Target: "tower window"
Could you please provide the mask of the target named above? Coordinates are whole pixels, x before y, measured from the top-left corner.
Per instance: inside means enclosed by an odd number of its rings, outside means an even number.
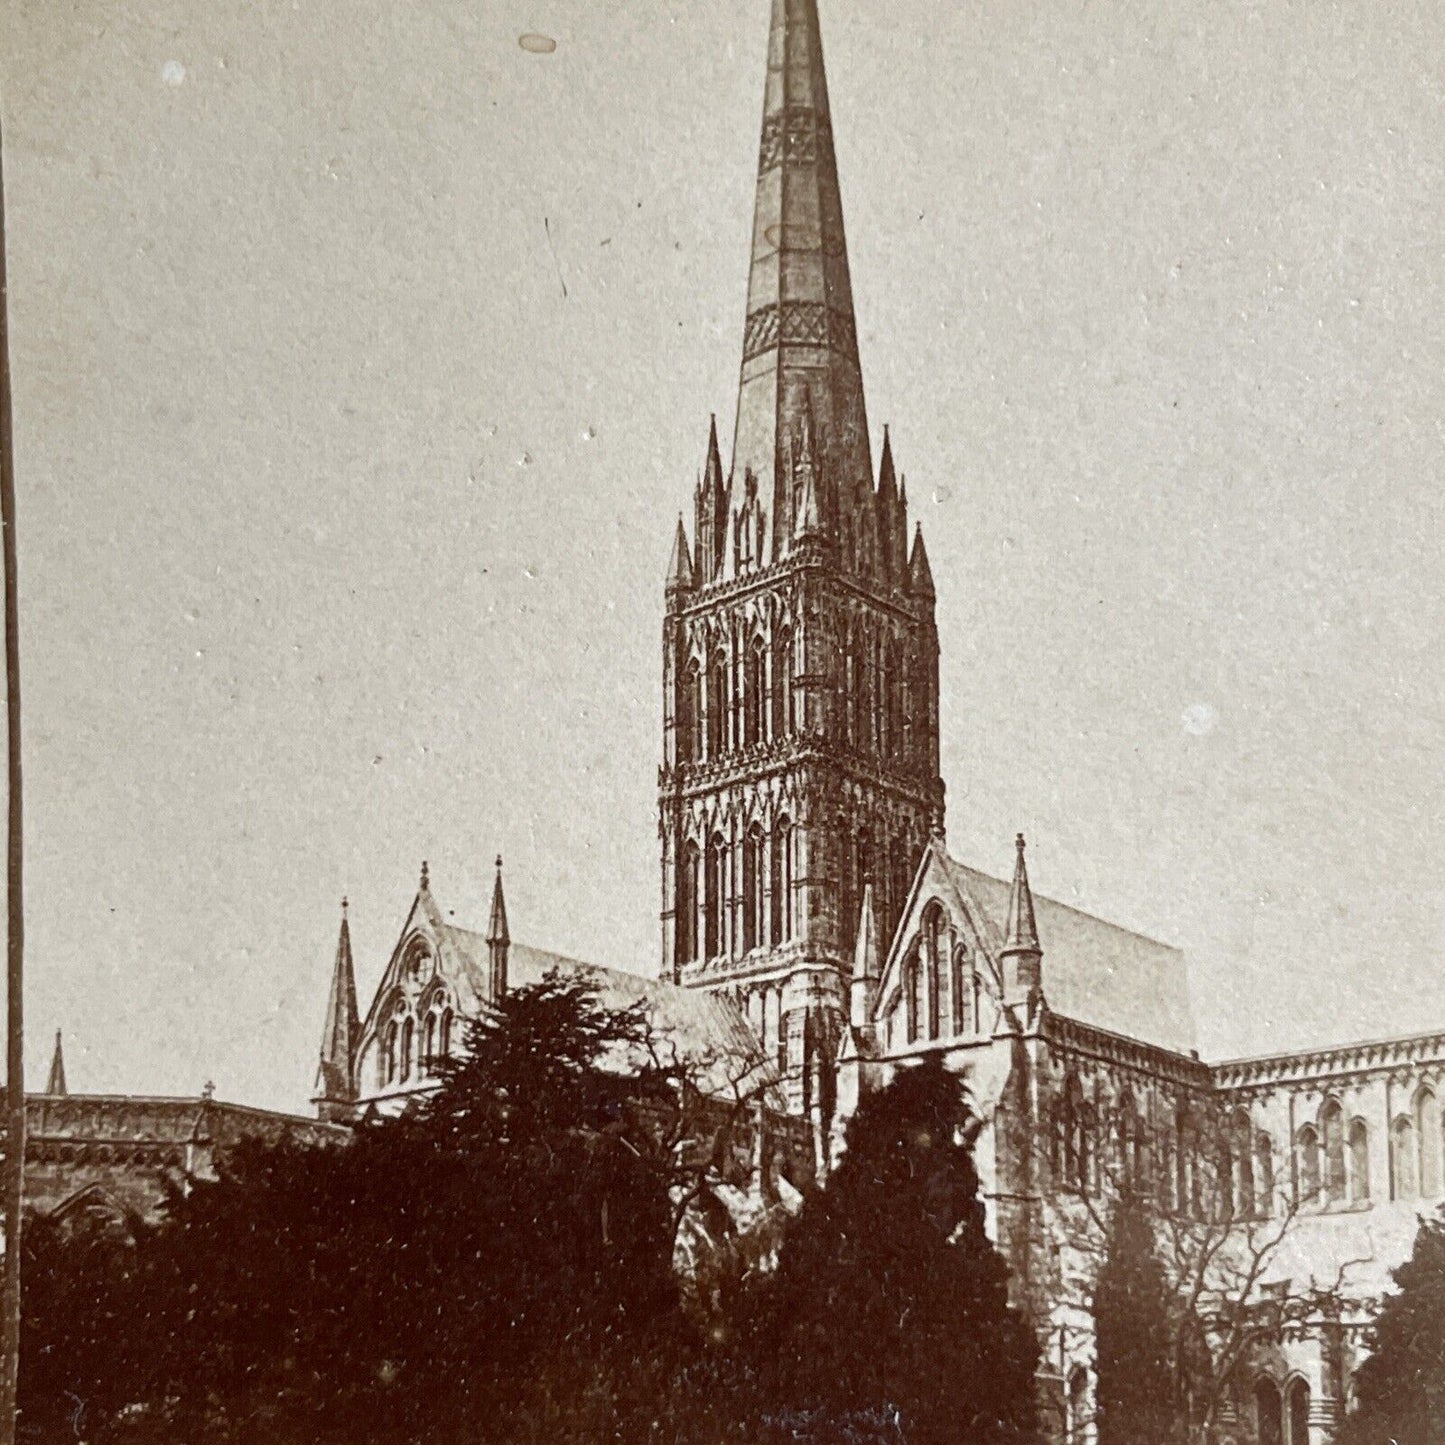
[[[705,959],[717,958],[723,951],[723,912],[725,905],[725,879],[727,864],[726,842],[721,835],[715,835],[708,848],[705,885],[704,912],[704,933]]]
[[[765,740],[767,721],[766,651],[762,638],[757,638],[748,650],[743,701],[744,719],[744,742],[748,747],[758,744]]]
[[[755,823],[749,829],[744,841],[742,872],[743,909],[742,932],[742,948],[745,953],[761,944],[764,934],[763,885],[764,842],[761,827]]]
[[[785,817],[777,821],[773,829],[771,855],[771,916],[770,941],[775,945],[790,941],[792,937],[793,886],[792,831],[789,820]]]
[[[707,681],[706,716],[707,757],[714,758],[720,757],[727,747],[727,713],[728,707],[727,664],[726,657],[720,652],[715,656],[709,669]]]
[[[700,853],[696,843],[690,840],[684,844],[677,871],[675,925],[676,931],[676,959],[681,964],[691,964],[697,960],[698,930],[698,879],[700,863]]]
[[[772,736],[776,739],[787,735],[793,731],[793,666],[791,634],[784,629],[778,636],[774,644],[771,694]]]
[[[676,723],[676,749],[678,761],[695,761],[700,757],[701,745],[700,724],[703,712],[702,668],[695,658],[688,664],[678,695]]]

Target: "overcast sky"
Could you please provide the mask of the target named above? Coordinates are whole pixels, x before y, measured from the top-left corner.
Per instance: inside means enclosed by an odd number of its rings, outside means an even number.
[[[312,1080],[342,893],[350,892],[360,988],[369,1000],[427,857],[441,907],[483,927],[492,855],[505,854],[513,936],[597,961],[653,972],[659,963],[656,788],[662,583],[672,528],[702,460],[709,411],[731,417],[740,347],[769,0],[349,0],[345,6],[249,0],[9,0],[0,63],[9,218],[26,717],[31,1078],[39,1083],[58,1026],[75,1090],[190,1092],[303,1108]],[[821,0],[873,442],[888,420],[937,577],[950,847],[975,866],[1005,871],[1022,828],[1037,889],[1187,948],[1202,1050],[1214,1057],[1445,1025],[1442,575],[1445,366],[1443,6],[1229,0]]]

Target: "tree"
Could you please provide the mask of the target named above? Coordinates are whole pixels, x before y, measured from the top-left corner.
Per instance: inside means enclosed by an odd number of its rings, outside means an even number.
[[[847,1151],[825,1188],[809,1200],[783,1243],[776,1276],[762,1292],[740,1360],[776,1433],[755,1438],[909,1442],[913,1445],[964,1439],[978,1445],[1034,1439],[1036,1342],[1027,1320],[1009,1305],[1007,1268],[986,1235],[978,1179],[967,1139],[973,1122],[962,1085],[934,1059],[900,1072],[886,1088],[865,1099],[847,1128]]]
[[[1213,1445],[1223,1438],[1223,1417],[1251,1355],[1289,1330],[1322,1330],[1340,1317],[1346,1273],[1359,1261],[1344,1261],[1332,1281],[1269,1281],[1270,1268],[1310,1201],[1284,1184],[1245,1188],[1235,1129],[1222,1117],[1208,1116],[1197,1122],[1157,1179],[1141,1178],[1117,1152],[1099,1160],[1097,1187],[1074,1187],[1059,1199],[1063,1220],[1074,1244],[1093,1259],[1095,1278],[1107,1259],[1110,1230],[1109,1202],[1135,1193],[1154,1225],[1157,1251],[1169,1286],[1169,1306],[1162,1322],[1169,1366],[1191,1445]]]
[[[144,1372],[148,1348],[145,1325],[130,1309],[138,1243],[147,1232],[139,1218],[119,1214],[98,1198],[81,1201],[62,1215],[28,1219],[23,1237],[22,1355],[24,1362],[19,1400],[22,1438],[88,1439],[94,1422],[102,1422],[127,1402],[126,1383]]]
[[[1170,1343],[1175,1331],[1176,1298],[1159,1251],[1154,1221],[1145,1203],[1130,1192],[1118,1198],[1111,1215],[1104,1258],[1094,1285],[1093,1304],[1096,1362],[1095,1403],[1098,1445],[1164,1445],[1184,1439],[1185,1423]]]
[[[1421,1220],[1411,1257],[1392,1273],[1396,1289],[1385,1298],[1370,1333],[1371,1353],[1355,1374],[1356,1406],[1342,1429],[1339,1445],[1376,1445],[1393,1440],[1398,1445],[1438,1445],[1445,1440],[1445,1220],[1438,1216]]]
[[[554,976],[511,993],[469,1030],[465,1055],[444,1065],[439,1087],[398,1118],[363,1124],[345,1146],[250,1140],[218,1159],[216,1175],[174,1188],[161,1223],[135,1238],[109,1334],[96,1353],[96,1398],[110,1403],[94,1420],[95,1439],[308,1442],[456,1441],[647,1438],[649,1409],[693,1341],[672,1264],[681,1216],[737,1167],[732,1129],[752,1110],[753,1066],[740,1061],[730,1074],[732,1096],[717,1097],[718,1071],[659,1040],[643,1007],[606,1008],[586,978]],[[98,1272],[68,1244],[54,1276],[92,1281]],[[55,1414],[57,1386],[36,1374],[31,1396]],[[143,1328],[148,1349],[139,1364],[124,1343]],[[51,1330],[53,1313],[37,1293],[35,1326]]]

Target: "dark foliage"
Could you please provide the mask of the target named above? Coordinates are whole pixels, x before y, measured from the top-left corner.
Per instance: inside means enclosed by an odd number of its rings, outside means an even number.
[[[1097,1359],[1096,1409],[1098,1445],[1163,1445],[1185,1438],[1187,1423],[1171,1359],[1178,1303],[1159,1253],[1152,1217],[1146,1206],[1128,1194],[1117,1201],[1110,1220],[1104,1258],[1095,1285],[1093,1301]]]
[[[135,1327],[135,1274],[138,1244],[147,1237],[140,1220],[123,1218],[97,1198],[59,1217],[28,1218],[22,1237],[24,1305],[21,1347],[25,1362],[21,1403],[28,1438],[87,1439],[93,1423],[104,1421],[127,1402],[124,1381],[144,1374],[147,1353]]]
[[[934,1065],[909,1071],[858,1113],[843,1166],[785,1233],[778,1272],[768,1275],[754,1246],[718,1255],[704,1290],[684,1302],[672,1266],[679,1213],[715,1177],[718,1112],[699,1100],[688,1070],[655,1045],[641,1011],[604,1009],[587,984],[555,978],[509,995],[497,1014],[472,1028],[467,1056],[446,1066],[441,1087],[401,1118],[363,1126],[347,1146],[248,1143],[218,1161],[218,1177],[175,1190],[159,1225],[36,1226],[29,1237],[23,1399],[25,1430],[37,1441],[88,1439],[95,1445],[288,1445],[604,1441],[694,1445],[967,1441],[980,1445],[1031,1439],[1035,1347],[1027,1326],[1007,1305],[1004,1267],[984,1235],[977,1179],[961,1133],[970,1120],[958,1082]]]
[[[889,1087],[866,1099],[848,1127],[846,1154],[826,1189],[810,1199],[784,1243],[776,1276],[763,1291],[749,1323],[752,1379],[761,1385],[763,1419],[781,1439],[864,1442],[906,1440],[911,1445],[966,1439],[972,1445],[996,1445],[1034,1439],[1036,1342],[1028,1322],[1008,1304],[1007,1268],[986,1235],[978,1180],[965,1134],[972,1120],[961,1083],[934,1061],[901,1072]]]
[[[1340,1437],[1341,1445],[1441,1445],[1445,1440],[1445,1220],[1438,1216],[1421,1221],[1411,1258],[1393,1272],[1396,1291],[1387,1297],[1371,1331],[1372,1352],[1355,1375],[1356,1407],[1344,1424]]]
[[[609,1413],[628,1410],[631,1362],[683,1327],[671,1262],[677,1173],[667,1128],[675,1118],[679,1070],[650,1056],[646,1026],[637,1010],[606,1010],[586,983],[555,979],[510,994],[495,1015],[472,1027],[468,1056],[447,1066],[442,1088],[403,1118],[364,1127],[346,1148],[248,1142],[218,1162],[218,1177],[174,1192],[161,1225],[130,1243],[59,1244],[37,1230],[36,1249],[51,1251],[28,1274],[26,1311],[33,1341],[24,1365],[28,1424],[49,1432],[78,1396],[89,1402],[95,1438],[382,1441],[519,1439],[560,1411],[585,1415],[601,1381],[607,1383]],[[56,1371],[56,1352],[76,1362]]]

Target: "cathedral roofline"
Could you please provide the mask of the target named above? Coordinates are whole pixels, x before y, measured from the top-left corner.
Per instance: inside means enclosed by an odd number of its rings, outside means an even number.
[[[1214,1085],[1213,1070],[1195,1055],[1152,1043],[1049,1010],[1045,1014],[1041,1029],[1042,1036],[1049,1043],[1075,1052],[1084,1053],[1114,1065],[1134,1069],[1146,1076],[1163,1076],[1199,1089],[1209,1089]]]
[[[1277,1083],[1292,1079],[1302,1082],[1349,1073],[1373,1072],[1426,1061],[1445,1062],[1445,1029],[1430,1032],[1382,1037],[1322,1047],[1312,1047],[1220,1061],[1211,1066],[1218,1087],[1223,1090],[1245,1089],[1255,1085]]]

